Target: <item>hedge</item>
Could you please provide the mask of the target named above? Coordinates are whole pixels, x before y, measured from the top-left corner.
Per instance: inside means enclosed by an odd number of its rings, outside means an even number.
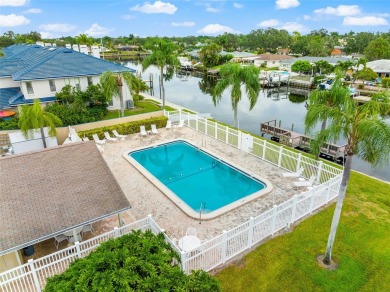
[[[382,87],[386,88],[390,88],[390,78],[382,78]]]
[[[150,129],[152,124],[155,124],[157,128],[161,128],[165,127],[168,119],[164,117],[158,117],[142,120],[134,121],[126,123],[103,127],[85,131],[79,131],[78,134],[81,137],[87,137],[91,140],[93,140],[92,134],[97,134],[100,139],[106,138],[104,136],[104,132],[107,131],[112,135],[112,130],[116,129],[119,134],[127,135],[141,132],[140,131],[140,125],[144,125],[147,131]]]

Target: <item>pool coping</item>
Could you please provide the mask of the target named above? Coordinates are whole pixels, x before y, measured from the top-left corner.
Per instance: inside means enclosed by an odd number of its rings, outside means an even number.
[[[155,186],[169,199],[184,213],[191,218],[199,220],[211,220],[216,218],[245,204],[271,192],[273,190],[273,186],[270,181],[257,175],[241,166],[236,164],[214,152],[204,147],[198,146],[189,140],[185,139],[168,139],[170,140],[161,141],[157,143],[147,145],[133,149],[124,152],[122,156],[139,172]],[[177,141],[183,141],[221,160],[225,163],[235,168],[249,176],[262,182],[266,187],[258,191],[208,213],[201,213],[194,210],[181,199],[172,191],[153,175],[134,159],[128,155],[129,153],[148,148],[150,148]]]

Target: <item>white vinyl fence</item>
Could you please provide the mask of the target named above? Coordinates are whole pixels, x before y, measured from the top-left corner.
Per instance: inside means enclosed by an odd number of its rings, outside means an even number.
[[[317,177],[316,185],[310,190],[286,201],[234,228],[212,239],[205,242],[194,250],[187,252],[180,250],[174,242],[164,233],[165,239],[181,256],[181,266],[183,271],[189,273],[193,270],[202,269],[208,271],[222,264],[264,240],[270,237],[318,209],[337,197],[342,177],[342,169],[328,165],[287,149],[282,146],[275,145],[264,140],[195,115],[180,111],[178,112],[165,112],[166,116],[173,121],[185,120],[185,125],[246,152],[283,169],[295,172],[302,166],[305,170],[302,176],[309,178],[312,174]],[[164,232],[150,216],[148,217],[85,241],[47,256],[34,260],[30,260],[28,263],[0,274],[0,291],[41,291],[46,283],[46,278],[62,273],[75,259],[84,257],[94,250],[104,241],[129,233],[133,230],[145,230],[149,229],[155,234]]]

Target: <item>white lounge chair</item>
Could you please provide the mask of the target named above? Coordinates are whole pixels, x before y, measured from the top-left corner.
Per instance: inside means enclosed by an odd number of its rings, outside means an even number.
[[[175,128],[182,128],[184,125],[184,120],[180,120],[179,124],[175,126],[177,127]]]
[[[172,125],[171,121],[169,120],[168,120],[165,128],[167,129],[171,129]]]
[[[304,169],[302,166],[297,172],[291,173],[293,172],[291,172],[281,174],[285,177],[300,177],[304,171]]]
[[[158,134],[158,131],[155,124],[152,124],[151,127],[151,133],[154,134]]]
[[[144,125],[140,126],[140,135],[143,136],[147,136],[148,134],[146,130]]]
[[[88,137],[85,137],[81,140],[86,141],[90,141]]]
[[[294,182],[294,186],[299,187],[308,187],[312,186],[316,178],[315,174],[314,176],[313,174],[309,179],[308,181],[302,181]]]
[[[118,141],[118,139],[110,136],[110,135],[106,130],[104,133],[105,138],[109,141],[114,142]]]
[[[95,142],[100,145],[104,145],[105,143],[105,139],[101,140],[98,136],[97,134],[93,134],[92,136]]]
[[[116,131],[118,130],[114,130],[112,131],[115,137],[123,141],[128,136],[120,134]]]

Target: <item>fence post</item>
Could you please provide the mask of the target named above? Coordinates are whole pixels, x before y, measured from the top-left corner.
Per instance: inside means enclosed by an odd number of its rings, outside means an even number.
[[[238,131],[238,138],[237,147],[240,151],[241,150],[242,140],[242,132],[240,131]]]
[[[317,175],[316,183],[317,182],[319,185],[321,176],[323,165],[323,161],[320,161],[319,164]]]
[[[294,223],[295,219],[296,209],[298,196],[296,195],[294,195],[293,202],[292,211],[292,215],[287,227],[290,228],[290,225]]]
[[[330,200],[329,198],[332,185],[331,183],[330,185],[328,181],[327,185],[328,184],[327,188],[326,197],[326,204],[328,204]]]
[[[229,143],[228,144],[229,139],[228,141],[229,131],[229,127],[227,126],[225,127],[226,133],[226,139],[225,141],[228,145]]]
[[[273,210],[272,224],[271,228],[272,226],[271,232],[272,230],[272,237],[274,236],[276,225],[276,221],[277,209],[277,205],[274,205]]]
[[[225,230],[223,230],[222,240],[221,251],[221,260],[222,264],[224,264],[226,260],[227,241],[227,231]]]
[[[184,273],[186,273],[186,253],[185,251],[181,251],[181,268]]]
[[[315,193],[316,192],[312,191],[316,189],[313,189],[309,191],[313,194],[311,194],[310,209],[310,213],[311,215],[313,211],[314,201],[314,197]]]
[[[148,214],[147,217],[148,227],[154,234],[152,227],[152,222],[153,218],[152,220],[152,214]]]
[[[301,166],[301,164],[302,154],[300,153],[299,152],[298,156],[296,170],[296,172],[298,172]]]
[[[283,155],[283,148],[282,146],[278,146],[280,147],[279,150],[278,165],[279,169],[281,166],[282,159]]]
[[[264,141],[263,148],[262,160],[266,160],[265,159],[266,152],[267,144],[266,140],[262,140]]]
[[[249,222],[248,239],[248,247],[246,248],[250,249],[253,243],[253,239],[254,223],[254,218],[252,217],[251,216]]]
[[[82,259],[80,258],[82,257],[81,254],[80,245],[79,241],[76,241],[75,243],[76,251],[78,258]]]
[[[205,123],[205,134],[208,135],[208,124],[207,120],[208,122],[207,118],[204,119]]]
[[[30,270],[32,274],[35,286],[38,292],[42,291],[41,290],[41,288],[36,271],[34,264],[34,260],[33,259],[29,259],[28,262],[30,269]]]
[[[196,115],[196,130],[198,131],[199,130],[198,121],[198,115]]]
[[[120,236],[119,233],[119,228],[118,227],[114,227],[114,238],[118,238]]]
[[[219,140],[218,139],[218,123],[216,122],[214,122],[215,132],[215,139]]]

